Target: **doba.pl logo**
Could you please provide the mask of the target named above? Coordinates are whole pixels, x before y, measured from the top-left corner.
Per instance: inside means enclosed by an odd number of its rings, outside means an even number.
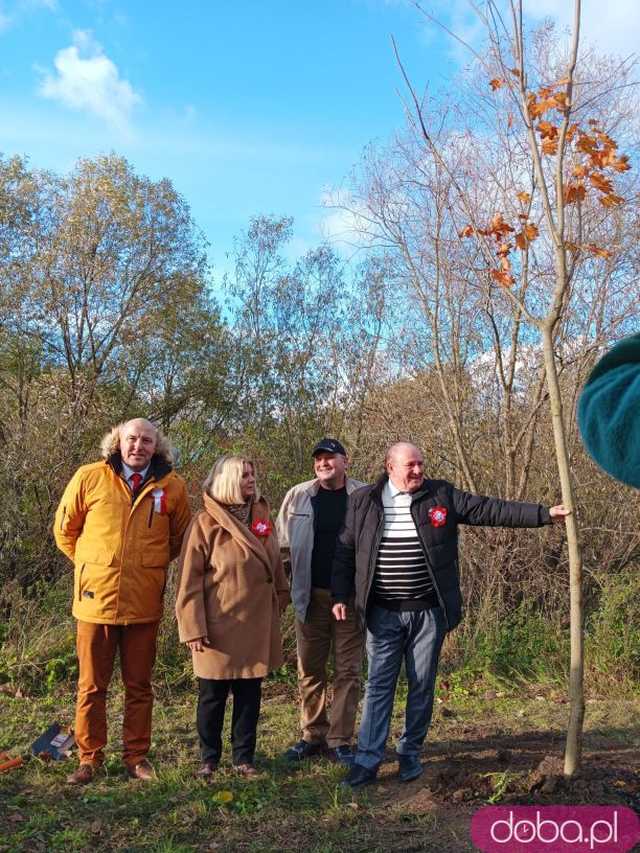
[[[630,808],[613,806],[488,806],[478,811],[472,818],[471,833],[473,844],[484,853],[592,853],[626,853],[640,841],[640,818]]]

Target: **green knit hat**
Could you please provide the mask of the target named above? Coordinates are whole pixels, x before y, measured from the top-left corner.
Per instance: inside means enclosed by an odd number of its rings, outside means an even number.
[[[640,334],[634,334],[615,345],[596,365],[582,391],[578,404],[578,422],[582,438],[588,452],[601,468],[615,478],[633,487],[640,488]]]

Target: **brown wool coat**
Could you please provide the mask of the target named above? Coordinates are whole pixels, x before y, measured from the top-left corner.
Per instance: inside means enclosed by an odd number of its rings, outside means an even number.
[[[281,560],[275,527],[267,538],[256,536],[249,528],[224,509],[223,505],[204,494],[204,508],[193,519],[184,537],[179,565],[179,579],[176,606],[180,640],[185,642],[207,636],[211,645],[203,651],[192,653],[194,673],[198,677],[210,679],[227,679],[263,677],[283,663],[278,592],[288,592],[288,586]],[[261,497],[253,506],[251,520],[269,519],[269,506]]]

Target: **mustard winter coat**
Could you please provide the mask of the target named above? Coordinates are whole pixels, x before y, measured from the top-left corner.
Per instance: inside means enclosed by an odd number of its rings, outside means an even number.
[[[185,483],[164,460],[154,456],[147,477],[134,501],[128,485],[120,475],[121,462],[119,453],[104,461],[80,467],[67,486],[56,512],[54,534],[58,547],[75,563],[73,616],[81,621],[103,624],[127,624],[160,620],[168,564],[179,552],[183,536],[190,519],[190,510]]]
[[[195,676],[208,679],[229,679],[263,677],[282,664],[282,648],[279,618],[278,592],[288,592],[288,586],[282,565],[275,529],[266,537],[258,537],[245,525],[224,509],[223,505],[204,494],[204,509],[194,517],[184,538],[179,565],[180,573],[176,604],[180,641],[185,642],[207,636],[211,644],[204,651],[191,653]],[[251,523],[259,519],[269,520],[269,507],[263,498],[253,504]]]

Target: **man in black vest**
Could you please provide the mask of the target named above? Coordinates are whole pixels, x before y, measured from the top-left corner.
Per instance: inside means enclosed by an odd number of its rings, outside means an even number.
[[[333,614],[338,621],[347,618],[347,602],[355,595],[356,614],[367,629],[368,676],[356,758],[345,781],[352,789],[374,782],[383,755],[390,724],[397,678],[404,658],[408,684],[404,729],[397,746],[400,780],[409,782],[424,772],[419,757],[431,718],[439,653],[446,633],[459,623],[462,613],[457,546],[457,524],[520,527],[535,527],[563,521],[568,512],[561,504],[548,509],[542,505],[484,497],[460,491],[447,481],[424,479],[423,453],[411,443],[399,442],[387,450],[384,476],[374,485],[358,490],[351,498],[335,554],[332,579]]]

